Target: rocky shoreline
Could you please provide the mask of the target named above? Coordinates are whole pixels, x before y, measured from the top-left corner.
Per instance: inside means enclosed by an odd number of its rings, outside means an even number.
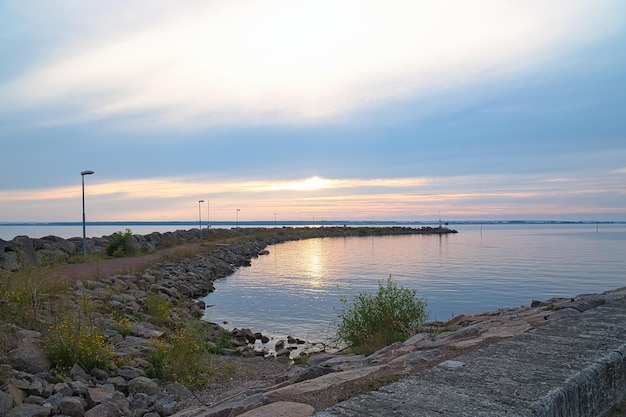
[[[626,288],[601,294],[533,302],[525,306],[469,316],[459,316],[445,323],[430,323],[419,333],[402,343],[396,343],[368,356],[323,352],[304,356],[302,360],[290,360],[290,352],[298,343],[297,339],[280,341],[286,346],[274,354],[268,355],[267,338],[248,329],[235,329],[229,334],[231,348],[224,349],[215,362],[236,369],[229,377],[193,392],[181,385],[147,377],[146,357],[150,340],[161,337],[166,330],[149,321],[144,309],[148,293],[155,292],[177,308],[166,319],[172,323],[183,323],[191,318],[203,316],[205,306],[198,299],[213,290],[213,281],[229,274],[266,250],[267,245],[289,240],[328,236],[361,235],[360,229],[327,228],[292,231],[288,234],[265,234],[263,229],[251,231],[241,240],[239,230],[228,231],[219,243],[206,241],[193,253],[163,256],[148,266],[121,273],[84,272],[85,265],[69,265],[56,271],[72,279],[73,297],[77,300],[86,299],[131,320],[128,335],[116,330],[113,313],[98,313],[97,320],[104,326],[106,338],[118,357],[127,359],[123,365],[106,371],[101,369],[84,369],[77,364],[62,379],[52,372],[49,361],[40,348],[42,333],[8,323],[2,326],[2,356],[0,403],[0,417],[41,416],[103,417],[108,416],[156,417],[160,416],[203,417],[233,416],[256,411],[271,404],[275,416],[287,409],[292,416],[304,416],[360,393],[365,392],[446,360],[505,338],[513,336],[626,296]],[[214,323],[211,342],[216,343],[225,330]],[[90,241],[92,252],[105,247],[105,238]],[[185,242],[198,242],[199,231],[180,232],[190,237]],[[144,239],[158,247],[157,235]],[[32,240],[36,261],[38,249],[40,242]]]

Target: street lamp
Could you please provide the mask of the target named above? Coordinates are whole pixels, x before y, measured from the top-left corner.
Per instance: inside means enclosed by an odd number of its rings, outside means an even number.
[[[240,211],[240,209],[236,209],[236,227],[238,230],[238,214]]]
[[[86,232],[85,211],[85,203],[84,180],[84,176],[94,174],[94,171],[90,170],[86,170],[81,172],[82,188],[82,214],[83,236],[83,257],[86,257]]]
[[[200,237],[202,240],[202,234],[201,229],[202,231],[201,222],[201,203],[205,202],[203,201],[205,200],[198,200],[198,205],[199,217],[199,221]]]

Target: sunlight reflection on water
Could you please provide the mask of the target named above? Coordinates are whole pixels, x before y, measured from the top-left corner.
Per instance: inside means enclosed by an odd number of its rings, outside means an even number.
[[[400,285],[417,289],[419,295],[427,298],[431,319],[446,320],[456,315],[472,313],[530,304],[531,299],[544,300],[553,297],[570,297],[581,293],[600,292],[626,285],[626,225],[605,226],[600,233],[595,233],[595,225],[548,225],[496,226],[460,225],[456,235],[325,238],[289,242],[269,247],[269,255],[254,259],[251,267],[241,269],[231,276],[215,283],[216,291],[204,298],[209,307],[204,318],[231,327],[243,327],[277,336],[292,335],[317,340],[325,340],[333,335],[337,309],[341,307],[340,296],[363,291],[375,291],[379,282],[391,275]]]

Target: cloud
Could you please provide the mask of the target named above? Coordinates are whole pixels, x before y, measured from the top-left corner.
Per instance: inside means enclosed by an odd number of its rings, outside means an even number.
[[[91,220],[157,220],[164,217],[181,221],[196,217],[200,198],[208,203],[214,220],[232,219],[235,208],[241,208],[241,219],[253,220],[273,218],[273,213],[279,212],[282,219],[308,219],[312,216],[329,219],[367,219],[372,217],[409,220],[419,216],[436,216],[438,212],[465,218],[492,213],[572,213],[605,212],[624,213],[623,175],[617,173],[588,177],[582,172],[576,176],[552,178],[536,175],[469,176],[350,179],[314,177],[290,180],[227,181],[219,182],[195,178],[170,178],[117,181],[104,181],[90,178],[86,191]],[[71,220],[80,210],[81,187],[77,186],[23,191],[0,191],[0,199],[5,203],[0,209],[0,218],[4,221],[50,221]],[[75,207],[76,213],[68,212],[67,206]],[[16,218],[16,212],[24,218]]]
[[[434,3],[410,1],[376,2],[319,0],[295,2],[288,1],[207,3],[191,2],[186,10],[176,6],[174,14],[164,6],[149,15],[154,23],[140,22],[136,30],[124,23],[119,31],[102,29],[115,26],[115,19],[122,19],[125,9],[121,7],[101,20],[92,20],[94,27],[88,41],[63,39],[63,45],[51,45],[53,52],[37,65],[25,68],[22,75],[0,85],[0,101],[21,109],[56,108],[46,123],[71,123],[110,118],[135,118],[140,121],[163,126],[183,125],[199,127],[243,123],[305,123],[333,120],[370,107],[501,78],[515,76],[546,62],[566,46],[596,37],[612,26],[606,22],[615,2],[561,1],[556,2],[483,0],[478,2],[444,1]],[[61,8],[54,13],[68,13],[66,24],[72,23],[72,10]]]

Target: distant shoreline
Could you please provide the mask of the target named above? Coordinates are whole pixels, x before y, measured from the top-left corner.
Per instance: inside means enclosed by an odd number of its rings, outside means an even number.
[[[266,220],[268,221],[260,220],[256,221],[211,221],[210,226],[231,226],[235,225],[244,226],[301,226],[306,225],[325,226],[339,226],[343,225],[354,226],[368,225],[385,226],[412,225],[438,225],[439,221],[388,221],[354,220],[319,220],[315,221],[299,220],[280,221]],[[450,220],[443,222],[447,225],[487,225],[491,224],[502,225],[519,225],[564,224],[626,224],[626,221],[576,221],[554,220]],[[198,226],[198,221],[182,221],[87,221],[86,226],[114,226],[118,225],[141,226],[149,226],[153,225],[160,226],[174,225],[187,226]],[[74,222],[51,221],[51,222],[38,221],[36,222],[0,222],[0,226],[82,226],[82,222],[78,221]],[[202,220],[202,226],[207,227],[207,220]]]

